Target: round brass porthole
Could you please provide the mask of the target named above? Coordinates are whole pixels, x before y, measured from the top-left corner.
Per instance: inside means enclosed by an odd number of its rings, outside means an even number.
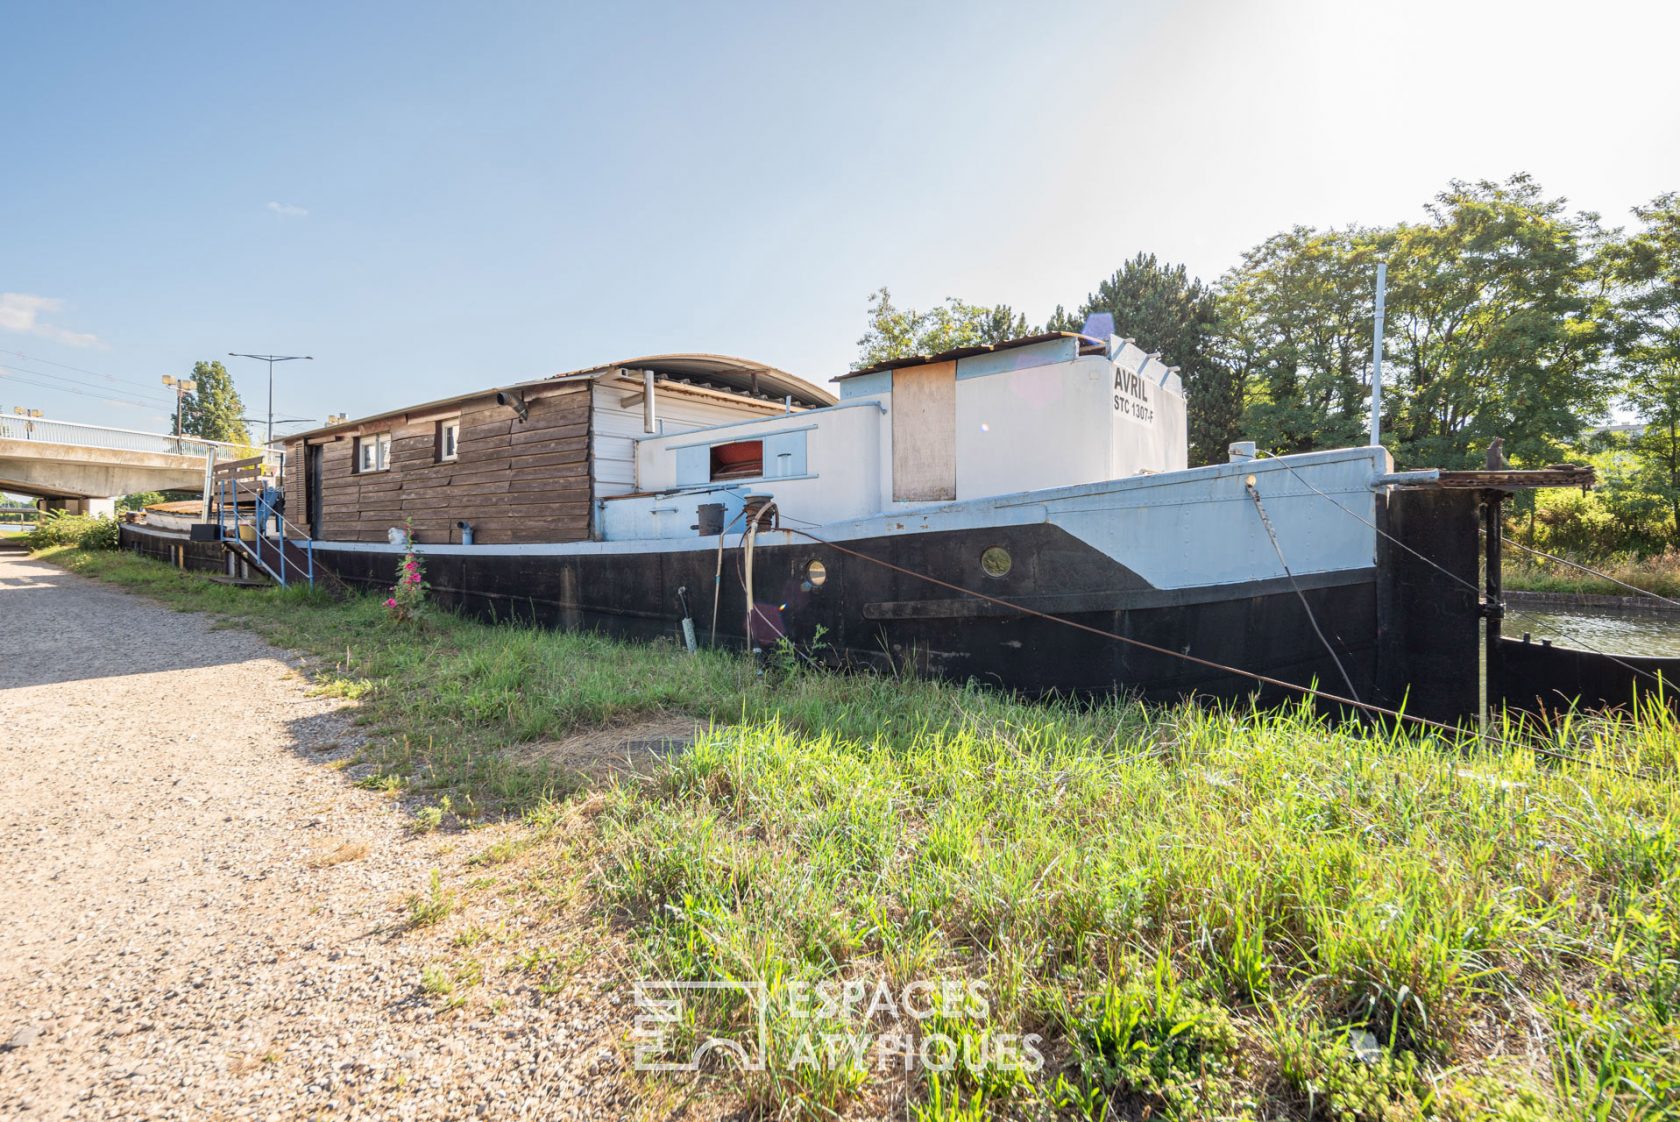
[[[1005,548],[993,546],[983,551],[980,560],[981,568],[986,575],[993,577],[1002,577],[1008,574],[1012,567],[1012,557]]]
[[[805,573],[805,579],[810,588],[820,588],[825,582],[827,578],[826,566],[819,560],[813,560],[808,563]]]

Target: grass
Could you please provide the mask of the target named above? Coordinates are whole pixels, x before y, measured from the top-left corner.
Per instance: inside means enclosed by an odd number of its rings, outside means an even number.
[[[1546,760],[1522,748],[1331,725],[1309,712],[1023,703],[993,692],[919,681],[795,672],[771,686],[733,657],[472,623],[438,614],[417,631],[390,627],[374,603],[225,589],[149,561],[72,551],[54,559],[192,608],[215,611],[316,656],[320,688],[355,691],[382,736],[371,750],[384,776],[469,806],[521,810],[531,826],[480,851],[479,866],[529,859],[530,906],[581,894],[632,948],[636,978],[758,983],[768,995],[766,1068],[739,1073],[714,1056],[696,1085],[753,1117],[1320,1119],[1655,1119],[1680,1114],[1680,724],[1660,709],[1622,720],[1578,720],[1550,743],[1592,763]],[[520,743],[672,709],[713,720],[712,730],[645,779],[590,793],[586,815],[574,780],[521,763]],[[679,1042],[692,1044],[701,1026],[748,1029],[752,1009],[726,990],[697,999]],[[410,903],[416,927],[474,905],[434,881]],[[551,989],[577,965],[539,949],[520,968]],[[456,1002],[465,979],[439,966],[423,984],[444,1006]],[[942,1041],[954,1059],[942,1073],[896,1059]],[[893,1002],[922,984],[922,1009]]]
[[[1680,598],[1680,551],[1671,550],[1659,555],[1643,558],[1629,556],[1581,562],[1616,579],[1606,580],[1567,566],[1509,549],[1503,565],[1504,588],[1512,590],[1573,594],[1624,596],[1638,595],[1614,581],[1670,598]]]

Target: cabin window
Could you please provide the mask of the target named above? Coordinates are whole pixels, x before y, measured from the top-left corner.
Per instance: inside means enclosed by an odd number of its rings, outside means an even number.
[[[715,445],[710,448],[710,478],[713,482],[734,479],[758,478],[764,475],[764,443],[760,439]]]
[[[357,438],[357,472],[383,471],[388,469],[391,443],[391,434],[387,432]]]
[[[454,461],[458,456],[460,424],[459,419],[438,422],[437,439],[437,460],[442,461]]]

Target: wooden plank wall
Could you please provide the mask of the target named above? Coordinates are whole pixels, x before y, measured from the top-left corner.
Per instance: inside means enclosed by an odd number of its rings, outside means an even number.
[[[589,383],[583,382],[548,391],[529,402],[529,418],[522,423],[510,408],[496,405],[493,394],[462,403],[458,460],[439,463],[436,458],[437,412],[420,421],[393,423],[390,468],[383,472],[355,473],[355,439],[348,437],[324,445],[321,534],[323,540],[384,541],[390,529],[412,517],[416,538],[423,543],[459,542],[456,521],[471,521],[478,543],[562,542],[588,539],[590,524],[589,440]],[[288,517],[300,525],[308,524],[303,446],[291,445],[287,470]],[[383,427],[369,424],[361,435],[374,436]]]
[[[956,398],[956,361],[900,368],[893,371],[892,415],[893,501],[954,500],[956,496],[955,402]]]

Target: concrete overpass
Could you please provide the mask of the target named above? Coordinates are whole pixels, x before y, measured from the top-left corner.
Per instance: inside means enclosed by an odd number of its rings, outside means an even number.
[[[0,490],[46,498],[48,505],[83,513],[112,513],[117,498],[132,493],[154,490],[203,491],[208,457],[213,451],[221,461],[252,455],[251,448],[204,440],[34,418],[0,415]]]

